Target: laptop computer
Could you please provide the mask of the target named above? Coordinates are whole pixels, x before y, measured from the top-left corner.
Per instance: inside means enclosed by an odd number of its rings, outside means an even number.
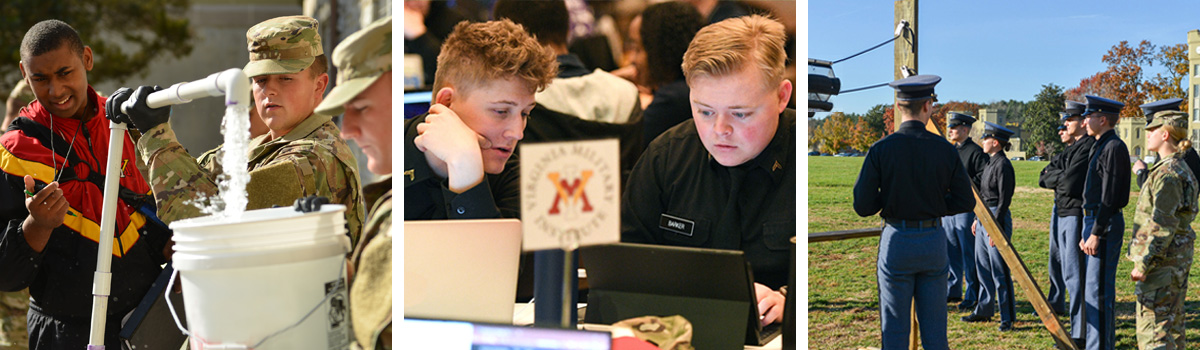
[[[584,321],[588,323],[610,324],[629,318],[650,315],[665,316],[682,315],[693,324],[693,344],[700,349],[721,349],[740,348],[744,345],[764,345],[780,334],[782,328],[778,322],[765,328],[761,326],[753,284],[752,272],[741,251],[623,243],[580,248],[581,261],[585,262],[590,289]]]
[[[424,318],[507,324],[512,322],[522,235],[520,221],[515,219],[404,221],[404,316],[410,318]]]
[[[400,324],[400,340],[402,349],[434,349],[457,350],[486,349],[590,350],[611,350],[611,333],[585,330],[527,327],[454,321],[414,319],[406,318]]]

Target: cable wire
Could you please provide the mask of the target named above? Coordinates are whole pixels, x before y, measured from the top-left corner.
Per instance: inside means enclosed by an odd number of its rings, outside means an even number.
[[[899,37],[894,35],[894,37],[872,47],[854,54],[845,58],[832,62],[834,65],[841,62],[858,56],[878,48],[894,41]]]
[[[886,86],[889,84],[887,83],[879,83],[881,84],[872,85],[864,87],[857,88],[855,89],[843,90],[839,93],[842,94],[849,93],[876,88]]]

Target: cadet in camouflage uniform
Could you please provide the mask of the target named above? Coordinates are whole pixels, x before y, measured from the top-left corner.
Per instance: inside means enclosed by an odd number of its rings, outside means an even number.
[[[291,205],[295,199],[313,195],[327,197],[334,204],[347,206],[346,217],[350,237],[356,242],[363,223],[363,202],[356,160],[330,116],[313,113],[328,82],[326,62],[315,18],[300,16],[272,18],[256,25],[246,31],[251,60],[242,71],[251,78],[255,107],[270,130],[267,134],[251,139],[249,146],[248,210]],[[127,98],[136,102],[128,117],[143,135],[136,146],[150,170],[152,186],[161,219],[166,223],[202,215],[199,209],[188,202],[200,198],[212,198],[218,195],[217,176],[223,172],[215,157],[192,158],[178,141],[165,116],[155,116],[170,108],[149,109],[145,105],[145,96],[157,88],[141,87],[132,96],[119,90],[110,101],[122,104]],[[123,115],[109,117],[120,122]]]
[[[1195,234],[1190,225],[1200,208],[1197,203],[1197,180],[1183,160],[1184,152],[1192,146],[1187,137],[1187,114],[1179,111],[1166,111],[1157,113],[1151,123],[1147,125],[1147,150],[1157,151],[1161,160],[1150,168],[1148,178],[1141,191],[1134,216],[1134,234],[1129,246],[1128,259],[1135,263],[1130,276],[1136,282],[1137,308],[1136,334],[1140,349],[1185,349],[1185,318],[1183,307],[1187,287],[1188,273],[1193,261]]]
[[[368,203],[372,203],[361,238],[351,256],[350,317],[356,340],[355,347],[362,349],[391,349],[392,271],[391,247],[392,243],[391,218],[392,207],[391,124],[391,16],[375,22],[348,37],[334,49],[332,56],[334,65],[339,69],[338,83],[316,110],[319,114],[332,115],[344,113],[342,136],[356,141],[368,158],[368,170],[381,176],[380,180],[365,187],[362,192]]]

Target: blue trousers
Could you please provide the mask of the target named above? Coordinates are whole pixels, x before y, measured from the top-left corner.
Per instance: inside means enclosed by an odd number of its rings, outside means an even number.
[[[946,237],[941,227],[925,228],[900,228],[885,224],[880,239],[877,266],[877,277],[880,301],[882,340],[882,350],[907,349],[910,329],[910,314],[914,298],[922,346],[929,350],[949,349],[946,333],[947,316],[945,287],[947,270]]]
[[[978,236],[976,238],[976,259],[979,263],[978,270],[979,279],[983,287],[974,311],[976,315],[988,317],[994,315],[997,305],[1000,310],[1000,322],[1011,322],[1015,319],[1014,294],[1011,273],[997,248],[989,244],[990,235],[995,233],[988,232],[980,222],[977,227]],[[1007,238],[1011,238],[1012,226],[1011,212],[1007,211],[999,214],[996,220],[1002,234]],[[995,211],[994,207],[989,209]]]
[[[1119,212],[1111,218],[1104,239],[1101,238],[1097,256],[1086,255],[1085,292],[1085,313],[1087,327],[1086,334],[1086,349],[1093,350],[1106,349],[1114,349],[1115,337],[1115,315],[1114,311],[1115,297],[1115,275],[1120,256],[1120,252],[1124,237],[1124,223],[1123,214]],[[1086,241],[1089,237],[1096,220],[1095,216],[1084,216],[1084,222],[1082,239]]]
[[[979,290],[974,251],[975,237],[970,230],[970,226],[975,220],[974,212],[967,212],[941,218],[948,242],[949,264],[949,271],[947,293],[948,297],[963,296],[963,304],[972,305],[977,302]]]
[[[1085,328],[1084,300],[1086,255],[1078,248],[1082,237],[1082,216],[1059,216],[1057,220],[1057,235],[1059,239],[1059,257],[1061,264],[1062,277],[1065,282],[1066,292],[1070,295],[1068,304],[1069,308],[1071,336],[1074,339],[1085,339]]]
[[[1048,268],[1049,286],[1047,294],[1047,301],[1052,310],[1057,314],[1061,314],[1064,309],[1066,288],[1066,283],[1063,277],[1060,246],[1062,245],[1062,238],[1059,234],[1058,229],[1058,216],[1056,212],[1056,206],[1052,206],[1051,214],[1050,227],[1048,237],[1048,256],[1049,254]]]

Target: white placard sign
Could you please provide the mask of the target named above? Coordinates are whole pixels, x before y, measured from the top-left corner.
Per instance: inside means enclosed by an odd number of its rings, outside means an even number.
[[[616,139],[529,144],[520,145],[520,171],[523,244],[523,250],[528,251],[559,248],[570,249],[581,246],[619,242],[619,145]]]

